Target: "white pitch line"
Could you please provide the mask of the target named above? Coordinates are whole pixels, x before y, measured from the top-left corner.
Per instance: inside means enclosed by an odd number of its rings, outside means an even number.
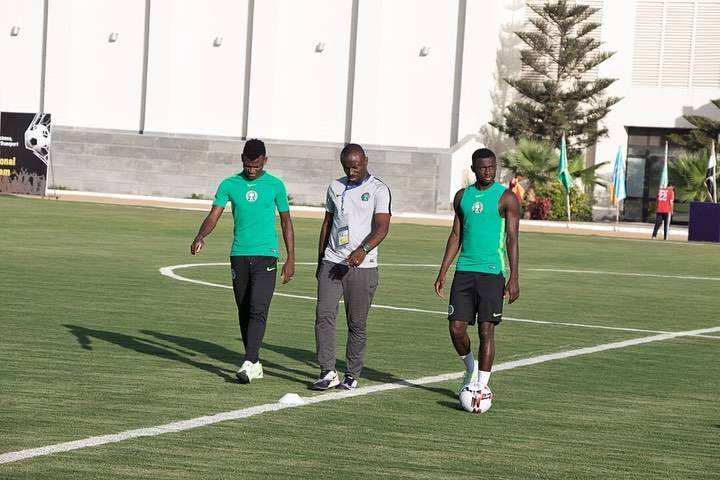
[[[672,332],[663,331],[622,327],[617,327],[561,322],[556,322],[526,319],[504,316],[503,320],[528,323],[554,325],[596,329],[600,329],[633,332],[644,333],[654,333],[663,334]],[[164,267],[160,268],[160,274],[176,280],[208,286],[230,289],[232,289],[232,286],[203,281],[184,277],[175,273],[175,269],[205,266],[229,266],[229,263],[202,263],[198,264],[189,264]],[[386,305],[372,304],[372,308],[430,314],[446,315],[447,311],[439,311],[405,307],[399,307]],[[278,292],[274,292],[274,295],[290,298],[304,299],[316,301],[317,297],[292,294]],[[694,335],[706,338],[720,338],[712,336]],[[302,263],[309,265],[316,265],[309,263]]]
[[[149,437],[188,430],[222,422],[246,418],[268,412],[354,397],[415,386],[442,382],[461,378],[465,372],[458,372],[369,386],[350,391],[335,392],[304,398],[304,405],[291,405],[279,403],[270,403],[257,406],[179,421],[157,426],[125,431],[120,433],[98,436],[36,448],[0,454],[0,464],[9,463],[31,458],[96,446],[114,443],[141,437]],[[501,363],[493,367],[494,372],[504,371],[527,366],[615,349],[619,349],[642,344],[688,336],[693,336],[720,331],[720,327],[709,328],[689,331],[673,332],[565,351]]]
[[[537,268],[528,268],[527,271],[547,272],[566,273],[594,274],[641,277],[647,277],[667,279],[682,279],[693,280],[716,281],[720,281],[720,278],[716,277],[679,276],[677,275],[655,274],[643,273],[617,272],[603,271],[581,270],[559,269]]]

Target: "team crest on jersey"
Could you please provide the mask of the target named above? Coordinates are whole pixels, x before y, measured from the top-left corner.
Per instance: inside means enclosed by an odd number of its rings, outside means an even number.
[[[255,202],[257,200],[258,196],[257,192],[253,190],[248,190],[245,196],[247,201],[253,203],[251,202]]]
[[[483,210],[483,206],[482,202],[478,201],[477,201],[473,203],[471,209],[473,213],[478,214],[482,212]]]
[[[366,192],[362,194],[361,199],[361,200],[365,202],[369,200],[370,194],[367,192]]]

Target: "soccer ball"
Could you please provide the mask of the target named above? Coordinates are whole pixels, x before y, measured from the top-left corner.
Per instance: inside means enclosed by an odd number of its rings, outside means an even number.
[[[493,395],[490,389],[486,386],[481,385],[479,382],[470,382],[461,389],[459,396],[459,401],[462,408],[468,412],[477,413],[485,413],[491,408],[492,404]]]
[[[44,161],[47,159],[49,143],[50,143],[50,133],[48,127],[42,124],[35,124],[25,131],[25,144],[26,148],[34,153]]]

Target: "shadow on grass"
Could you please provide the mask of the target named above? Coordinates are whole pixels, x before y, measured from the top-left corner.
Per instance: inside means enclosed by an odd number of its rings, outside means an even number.
[[[75,336],[81,348],[92,351],[92,339],[98,339],[137,352],[178,362],[218,376],[228,383],[239,383],[234,375],[235,370],[222,367],[190,358],[201,354],[220,362],[239,365],[244,355],[217,344],[194,338],[184,337],[146,330],[139,332],[156,338],[150,338],[72,325],[63,325]],[[272,362],[262,361],[267,374],[305,385],[310,375],[306,372],[286,368]],[[280,370],[305,376],[305,378],[299,379],[281,372]]]
[[[378,370],[365,366],[362,371],[361,378],[380,383],[396,383],[410,387],[417,388],[453,398],[457,397],[454,391],[448,389],[423,385],[416,385],[408,383],[405,379],[400,378],[392,374]],[[316,353],[308,350],[291,347],[264,343],[262,348],[284,355],[289,358],[313,368],[319,373],[320,368],[316,361]],[[339,371],[344,371],[346,367],[345,361],[338,360],[336,367]],[[311,380],[315,379],[314,375]]]
[[[182,348],[194,351],[204,355],[214,360],[229,363],[235,363],[239,366],[242,362],[243,354],[228,349],[220,345],[195,338],[186,337],[168,334],[149,330],[141,330],[141,333],[154,337],[157,339],[172,343]],[[262,357],[261,359],[265,375],[281,378],[293,382],[305,385],[313,376],[306,371],[290,368],[268,360]],[[262,348],[266,348],[265,343]]]
[[[92,340],[97,339],[110,343],[141,353],[179,362],[219,376],[227,382],[237,383],[235,377],[230,375],[233,371],[207,363],[194,360],[188,357],[196,355],[194,353],[181,350],[174,347],[162,344],[151,339],[113,332],[72,325],[63,325],[75,336],[81,347],[86,350],[92,350]]]
[[[438,401],[437,404],[450,409],[460,411],[464,411],[457,401],[453,402],[446,401],[442,400],[443,401]],[[455,396],[454,393],[453,396]]]
[[[237,383],[233,370],[193,359],[198,354],[203,355],[215,361],[230,364],[239,364],[243,358],[242,354],[217,344],[196,338],[178,336],[150,330],[140,330],[143,337],[73,325],[63,325],[75,336],[81,348],[92,351],[92,339],[101,340],[140,353],[175,361],[219,376],[229,383]],[[262,348],[284,356],[309,368],[300,369],[292,368],[262,358],[264,371],[267,375],[280,378],[307,386],[314,380],[319,368],[315,358],[315,353],[309,350],[264,343]],[[363,370],[362,378],[378,383],[396,383],[410,387],[421,389],[455,399],[455,393],[448,389],[423,385],[414,385],[392,374],[371,368],[366,366]],[[345,361],[338,361],[338,367],[342,372],[345,368]]]

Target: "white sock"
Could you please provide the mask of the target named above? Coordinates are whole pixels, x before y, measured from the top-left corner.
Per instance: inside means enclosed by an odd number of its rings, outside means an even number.
[[[474,371],[475,367],[475,363],[473,354],[471,352],[466,355],[461,357],[466,367],[466,372],[470,372]]]
[[[491,373],[491,371],[484,371],[480,370],[479,373],[479,382],[483,385],[487,386],[488,384]]]

